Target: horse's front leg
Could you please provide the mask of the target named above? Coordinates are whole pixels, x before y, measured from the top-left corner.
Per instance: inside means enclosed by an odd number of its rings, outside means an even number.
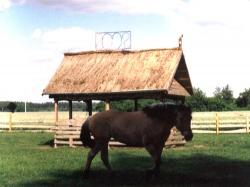
[[[153,177],[157,177],[160,171],[161,160],[161,156],[164,145],[148,144],[150,145],[145,146],[146,150],[149,152],[152,157],[154,161],[154,165],[152,169],[148,171],[147,175],[151,175]]]

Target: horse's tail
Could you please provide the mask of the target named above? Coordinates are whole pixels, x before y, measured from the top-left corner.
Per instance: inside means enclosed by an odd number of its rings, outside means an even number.
[[[88,147],[93,148],[95,145],[95,140],[91,139],[91,137],[89,127],[89,117],[83,124],[81,129],[80,138],[82,142],[84,147]]]

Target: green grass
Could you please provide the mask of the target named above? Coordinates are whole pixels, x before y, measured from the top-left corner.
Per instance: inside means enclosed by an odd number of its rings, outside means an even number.
[[[48,133],[29,133],[25,132],[13,133],[0,133],[0,186],[25,186],[29,187],[38,186],[59,186],[63,187],[74,186],[174,186],[250,186],[250,181],[249,177],[250,171],[250,137],[248,134],[232,135],[227,134],[218,136],[214,135],[195,134],[193,141],[184,146],[171,149],[164,149],[162,157],[162,161],[161,173],[158,179],[152,182],[146,182],[144,170],[152,166],[152,160],[148,154],[144,149],[136,148],[113,148],[109,151],[111,164],[115,172],[115,176],[110,179],[101,161],[99,155],[93,161],[91,174],[88,180],[82,178],[82,169],[85,162],[88,149],[82,148],[75,148],[61,147],[54,149],[49,146],[50,142],[53,138],[53,135]]]

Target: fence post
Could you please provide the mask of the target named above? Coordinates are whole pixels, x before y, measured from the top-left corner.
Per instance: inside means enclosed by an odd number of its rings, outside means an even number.
[[[216,115],[216,134],[219,135],[219,116],[217,112]]]
[[[246,132],[249,133],[249,117],[247,113],[246,120]]]
[[[12,130],[12,112],[10,112],[9,115],[9,132],[13,131]]]
[[[69,137],[69,147],[73,147],[73,138],[71,137]]]
[[[54,135],[54,148],[57,148],[57,142],[56,135]]]

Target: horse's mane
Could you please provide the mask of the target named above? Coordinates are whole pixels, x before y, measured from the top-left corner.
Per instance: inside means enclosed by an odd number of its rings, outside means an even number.
[[[186,105],[182,105],[164,104],[152,104],[154,105],[150,105],[143,108],[142,111],[148,116],[152,118],[165,119],[167,115],[171,115],[177,111],[175,110],[182,110],[191,111],[190,107],[184,106]]]

